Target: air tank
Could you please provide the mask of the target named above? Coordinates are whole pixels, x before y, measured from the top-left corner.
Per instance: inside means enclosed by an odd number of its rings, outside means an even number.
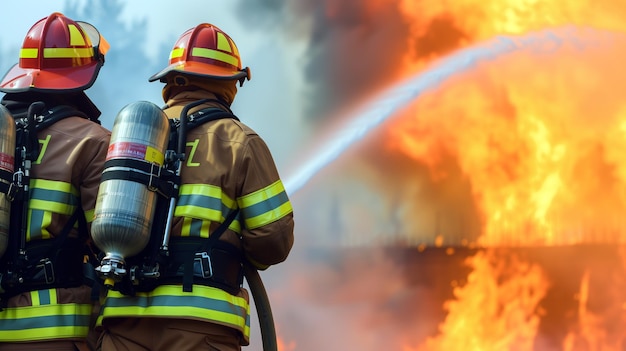
[[[150,175],[150,167],[156,172],[163,165],[165,152],[167,147],[170,127],[167,115],[156,105],[150,102],[140,101],[126,105],[116,116],[112,130],[103,177],[99,188],[91,230],[94,244],[106,254],[98,270],[104,279],[106,285],[110,285],[126,273],[125,259],[141,252],[149,242],[158,194],[144,183],[127,179],[127,175],[132,173]]]

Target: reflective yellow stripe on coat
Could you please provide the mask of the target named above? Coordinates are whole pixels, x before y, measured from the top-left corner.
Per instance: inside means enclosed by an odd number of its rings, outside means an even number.
[[[181,235],[208,238],[210,233],[208,232],[210,222],[215,222],[222,223],[228,215],[236,206],[236,202],[227,196],[220,187],[203,184],[183,184],[180,189],[178,200],[174,215],[177,217],[184,217],[183,226]],[[228,228],[239,234],[241,230],[239,221],[235,219]]]
[[[57,304],[56,289],[49,289],[30,292],[33,305],[19,308],[4,308],[0,313],[0,342],[15,342],[44,340],[68,338],[83,338],[87,336],[89,329],[89,324],[92,308],[91,304]]]
[[[279,180],[274,183],[264,188],[250,194],[243,196],[238,199],[238,204],[243,214],[245,224],[248,229],[254,229],[274,222],[293,212],[293,209],[285,190],[282,182]]]
[[[66,182],[37,179],[33,179],[30,183],[30,193],[29,212],[27,241],[38,239],[50,239],[50,234],[46,228],[51,224],[51,217],[53,213],[71,216],[80,204],[79,193],[77,189],[71,184]]]
[[[231,295],[220,289],[206,286],[194,285],[192,292],[183,292],[181,285],[162,285],[150,292],[138,293],[133,297],[123,295],[116,291],[109,291],[96,324],[101,325],[103,319],[111,317],[138,317],[185,318],[203,320],[228,326],[241,331],[245,339],[249,340],[250,330],[250,307],[248,301],[242,297]]]

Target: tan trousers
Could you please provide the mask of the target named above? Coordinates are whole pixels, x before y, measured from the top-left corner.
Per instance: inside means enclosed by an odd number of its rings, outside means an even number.
[[[190,320],[167,318],[116,318],[105,320],[104,329],[98,344],[98,351],[194,351],[198,350],[217,351],[241,351],[238,332],[234,329],[210,323]]]

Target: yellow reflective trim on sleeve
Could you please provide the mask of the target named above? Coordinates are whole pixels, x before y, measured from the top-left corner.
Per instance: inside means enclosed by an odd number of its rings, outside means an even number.
[[[20,54],[19,57],[21,58],[28,59],[37,58],[38,56],[39,51],[38,48],[23,48],[20,50]]]
[[[44,58],[88,58],[94,56],[94,52],[93,48],[44,48],[43,55]]]
[[[235,56],[219,51],[211,49],[203,48],[193,48],[192,53],[193,56],[212,59],[226,63],[237,67],[239,64],[239,60]]]
[[[204,220],[208,222],[215,221],[223,222],[225,218],[220,211],[208,210],[209,209],[193,206],[186,206],[178,207],[177,205],[174,216],[184,218],[183,230],[181,234],[183,236],[190,236],[191,219]],[[228,228],[236,233],[240,233],[241,229],[241,225],[237,219],[234,219]]]
[[[204,184],[185,184],[181,186],[179,193],[182,195],[189,195],[193,194],[211,197],[218,198],[222,198],[223,194],[222,190],[219,186]],[[231,205],[235,202],[231,200]]]
[[[179,196],[189,195],[204,196],[211,198],[218,199],[222,204],[231,209],[236,208],[236,201],[225,195],[220,187],[212,185],[202,184],[183,184],[179,191]],[[215,221],[220,221],[224,219],[223,214],[221,209],[207,208],[197,206],[189,205],[182,206],[178,205],[175,210],[175,216],[182,217],[190,217],[200,219]]]
[[[70,183],[65,182],[61,181],[57,181],[41,179],[31,179],[30,184],[31,187],[64,192],[69,193],[78,197],[80,194],[78,190]]]
[[[240,197],[238,201],[242,208],[249,207],[269,199],[278,194],[285,191],[283,183],[279,180],[265,188],[261,189],[257,191],[244,196]]]
[[[55,181],[40,179],[32,179],[30,182],[31,189],[38,189],[47,190],[70,194],[77,198],[80,196],[79,191],[70,183],[59,181]],[[29,208],[31,209],[47,211],[66,215],[70,215],[76,210],[76,205],[74,205],[53,201],[38,199],[31,199],[29,202]]]
[[[37,210],[44,210],[65,215],[72,215],[76,208],[77,207],[72,205],[66,204],[62,204],[57,202],[41,200],[31,199],[29,203],[29,208]]]
[[[181,235],[186,236],[193,236],[194,234],[190,232],[191,226],[191,219],[203,220],[209,222],[223,222],[228,214],[223,212],[227,208],[231,210],[237,207],[236,201],[227,196],[220,187],[212,185],[202,184],[185,184],[180,187],[179,197],[189,196],[194,197],[205,197],[211,199],[211,202],[220,202],[219,209],[211,207],[205,207],[192,204],[188,205],[181,205],[181,201],[177,204],[174,215],[177,217],[181,217],[185,218]],[[241,226],[238,220],[234,220],[228,228],[238,233],[241,231]],[[210,206],[217,206],[214,203]],[[207,226],[211,223],[206,223]]]
[[[223,220],[222,211],[214,210],[196,206],[177,206],[175,210],[175,217],[187,217],[212,221],[216,221]]]
[[[294,211],[290,202],[286,202],[277,208],[273,210],[264,213],[258,216],[250,218],[246,218],[245,221],[246,227],[249,229],[254,229],[262,226],[276,221],[288,214]]]

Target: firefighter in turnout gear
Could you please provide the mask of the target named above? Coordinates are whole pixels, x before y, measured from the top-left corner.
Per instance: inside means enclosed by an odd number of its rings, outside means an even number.
[[[19,61],[5,75],[0,83],[0,89],[4,94],[1,103],[10,113],[16,124],[15,172],[11,190],[4,194],[12,199],[8,246],[1,263],[0,351],[13,350],[87,350],[95,348],[97,336],[91,332],[97,316],[98,295],[97,275],[90,274],[89,263],[94,254],[89,232],[102,170],[111,133],[99,123],[100,111],[84,92],[94,83],[103,64],[108,45],[91,24],[73,20],[55,12],[35,23],[28,31],[19,54]]]
[[[179,189],[171,227],[168,261],[155,286],[130,293],[115,289],[109,290],[98,320],[104,331],[100,343],[101,350],[178,350],[239,350],[250,342],[250,303],[248,290],[242,287],[243,276],[242,265],[244,261],[261,270],[284,261],[292,248],[294,237],[293,210],[269,149],[261,137],[232,114],[231,107],[239,85],[250,79],[250,69],[242,67],[238,50],[233,40],[223,31],[214,25],[202,23],[184,32],[176,42],[170,54],[169,65],[148,79],[164,83],[162,96],[166,104],[163,110],[170,119],[183,125],[183,119],[187,120]],[[193,122],[216,113],[221,117],[191,127]]]

